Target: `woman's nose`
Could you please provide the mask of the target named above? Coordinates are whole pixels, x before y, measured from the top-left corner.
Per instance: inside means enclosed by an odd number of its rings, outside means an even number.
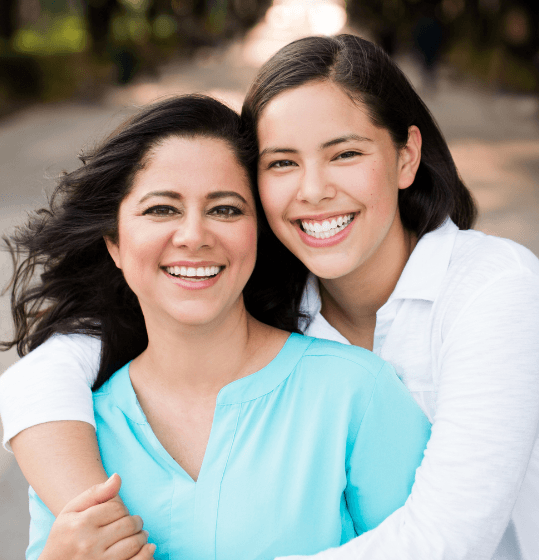
[[[209,229],[203,216],[188,213],[178,224],[172,238],[172,242],[175,247],[183,247],[192,251],[196,251],[204,247],[211,247],[213,244],[213,235]]]
[[[325,199],[330,199],[334,197],[336,193],[336,189],[322,170],[316,166],[305,167],[300,180],[299,188],[297,194],[297,199],[314,205],[318,204]]]

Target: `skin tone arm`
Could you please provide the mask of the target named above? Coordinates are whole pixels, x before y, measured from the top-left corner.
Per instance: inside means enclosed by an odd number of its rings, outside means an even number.
[[[120,477],[115,473],[104,483],[93,486],[69,502],[60,513],[53,525],[47,542],[38,560],[151,560],[156,548],[154,544],[147,544],[147,533],[142,530],[142,519],[138,516],[129,516],[125,506],[116,500],[121,483]]]
[[[107,481],[108,477],[102,465],[94,429],[89,423],[75,421],[61,421],[41,424],[26,429],[11,439],[10,444],[23,473],[29,483],[54,515],[58,516],[67,503],[94,485]],[[123,503],[117,495],[114,500]]]

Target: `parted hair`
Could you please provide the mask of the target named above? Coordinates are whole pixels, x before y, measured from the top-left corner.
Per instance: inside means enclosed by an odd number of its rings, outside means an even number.
[[[1,343],[0,350],[16,346],[21,357],[56,333],[83,333],[102,338],[101,364],[94,390],[104,383],[114,371],[142,352],[148,343],[144,320],[138,300],[108,253],[104,238],[117,239],[119,205],[131,189],[135,175],[151,158],[152,149],[169,137],[208,137],[225,140],[254,185],[253,140],[250,133],[243,128],[238,114],[215,99],[197,94],[167,99],[146,107],[122,125],[92,152],[81,156],[82,165],[74,171],[61,176],[46,208],[42,208],[31,214],[27,222],[4,241],[13,258],[14,270],[9,288],[11,292],[11,306],[15,327],[13,339]],[[256,317],[267,322],[294,326],[285,316],[284,323],[275,317],[275,306],[265,306],[263,297],[258,298],[257,282],[265,283],[265,272],[256,269],[244,292],[245,306]],[[254,188],[259,224],[259,241],[269,250],[269,245],[279,243],[271,235]]]

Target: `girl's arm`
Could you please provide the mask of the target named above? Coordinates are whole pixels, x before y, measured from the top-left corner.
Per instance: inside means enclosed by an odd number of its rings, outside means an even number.
[[[539,278],[532,273],[515,270],[491,279],[462,306],[443,335],[437,391],[437,409],[430,439],[410,496],[404,505],[376,528],[342,546],[314,555],[318,560],[491,560],[508,524],[532,455],[539,463],[539,445],[537,441],[539,417]],[[536,551],[525,549],[522,541],[520,557],[516,551],[514,558],[538,558]],[[531,492],[526,490],[526,498],[532,501],[528,507],[538,507]],[[537,546],[537,541],[532,534],[527,536],[527,546]],[[528,519],[530,527],[537,526],[537,520]]]
[[[147,544],[147,533],[142,530],[143,523],[139,516],[129,516],[125,506],[114,499],[120,488],[121,481],[118,475],[113,475],[105,483],[94,486],[69,502],[63,509],[56,519],[33,492],[30,493],[30,509],[32,516],[30,532],[30,542],[26,556],[28,560],[56,560],[150,560],[155,550],[155,544]]]
[[[56,335],[17,362],[0,377],[0,409],[4,430],[4,444],[8,449],[10,441],[20,467],[28,481],[52,512],[56,516],[70,500],[93,485],[108,480],[102,467],[95,435],[91,386],[97,374],[100,356],[100,342],[93,338],[81,335]]]

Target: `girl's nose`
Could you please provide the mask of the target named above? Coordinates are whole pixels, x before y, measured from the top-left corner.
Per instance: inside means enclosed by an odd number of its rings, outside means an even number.
[[[180,221],[173,235],[172,240],[173,245],[179,248],[183,247],[191,251],[196,251],[206,247],[211,247],[214,241],[212,232],[208,228],[203,216],[188,213],[183,220]]]
[[[322,170],[315,166],[311,167],[306,167],[301,177],[299,188],[297,194],[297,199],[309,203],[313,205],[317,205],[325,199],[330,199],[334,197],[336,193],[336,189],[323,172]]]

